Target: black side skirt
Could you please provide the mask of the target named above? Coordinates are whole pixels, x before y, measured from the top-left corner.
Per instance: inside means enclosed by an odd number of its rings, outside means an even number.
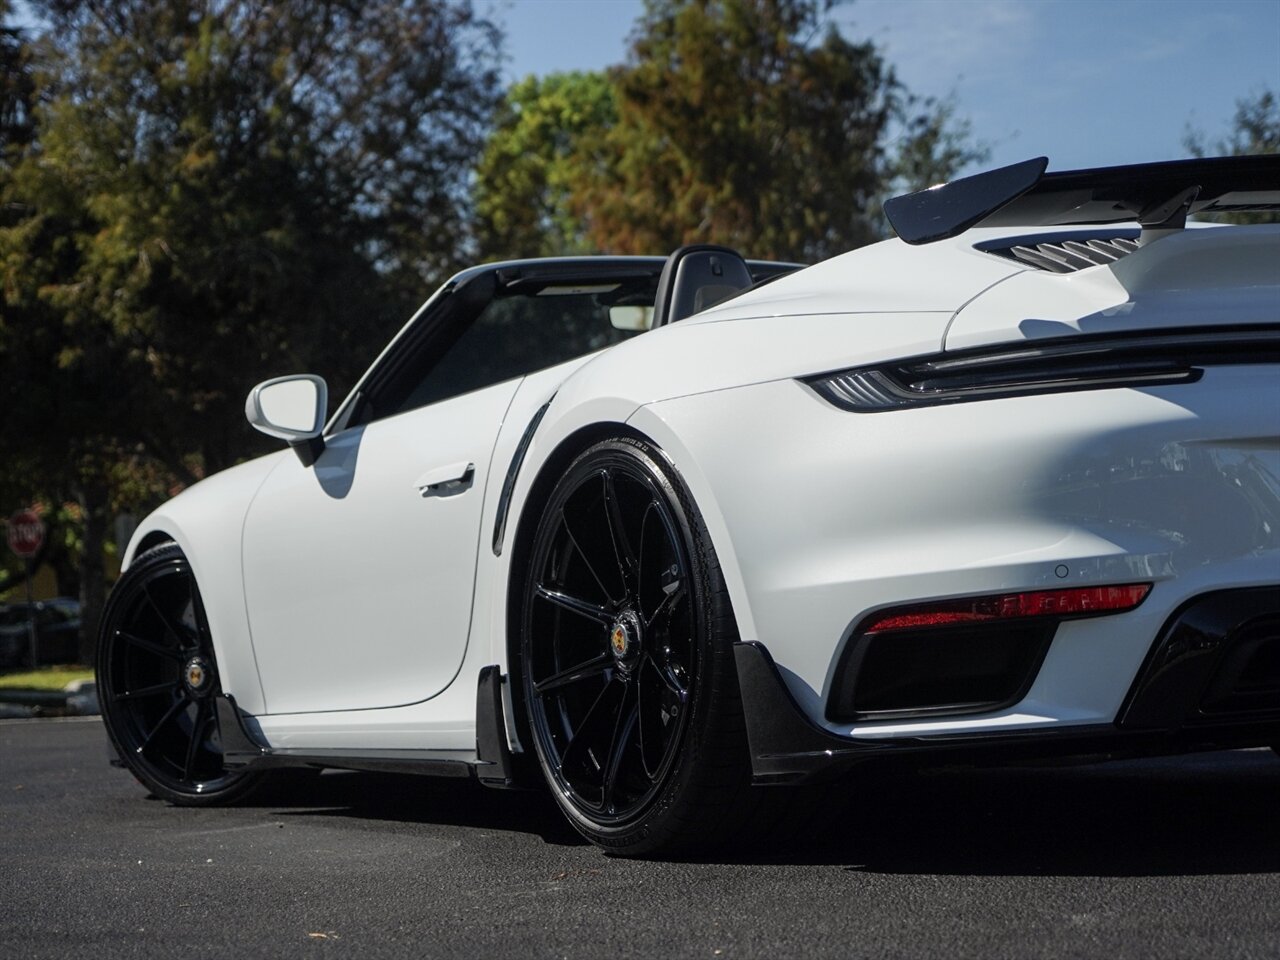
[[[282,750],[269,748],[250,731],[232,696],[223,694],[214,698],[225,765],[229,768],[269,769],[287,767],[331,768],[448,777],[476,777],[483,785],[504,788],[519,788],[527,785],[528,780],[521,765],[508,746],[503,710],[500,669],[495,665],[481,669],[477,687],[477,738],[475,751],[454,751],[398,749],[344,750]]]

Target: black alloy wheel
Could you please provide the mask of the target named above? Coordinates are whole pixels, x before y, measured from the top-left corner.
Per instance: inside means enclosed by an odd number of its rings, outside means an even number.
[[[551,493],[535,533],[523,597],[520,671],[527,716],[540,764],[558,802],[577,828],[592,841],[621,854],[667,852],[711,841],[718,825],[732,819],[735,798],[747,792],[748,771],[731,646],[736,634],[723,580],[697,511],[670,464],[647,444],[624,437],[597,444],[576,459]]]
[[[114,588],[103,616],[98,646],[97,681],[102,713],[112,742],[125,765],[157,796],[179,805],[214,805],[238,800],[259,782],[261,774],[224,768],[215,698],[221,691],[210,633],[201,598],[188,561],[178,547],[165,544],[137,558]]]

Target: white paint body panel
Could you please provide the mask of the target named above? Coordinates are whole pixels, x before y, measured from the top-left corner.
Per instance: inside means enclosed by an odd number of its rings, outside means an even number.
[[[1023,269],[962,308],[947,333],[945,349],[956,350],[1024,339],[1199,326],[1209,323],[1256,323],[1275,320],[1280,312],[1280,224],[1245,227],[1196,229],[1164,237],[1111,265],[1066,275]]]
[[[1247,460],[1273,479],[1280,478],[1280,381],[1270,367],[1213,370],[1200,389],[1111,390],[1042,396],[861,416],[833,409],[801,384],[784,381],[659,403],[649,409],[666,427],[648,426],[657,441],[684,450],[686,480],[715,493],[723,539],[716,548],[735,556],[741,583],[733,598],[745,639],[764,642],[782,668],[792,693],[814,720],[820,717],[841,646],[857,623],[877,608],[955,596],[1143,581],[1157,584],[1144,605],[1129,614],[1065,624],[1026,700],[1009,711],[975,718],[827,727],[860,735],[954,732],[990,724],[1110,722],[1161,624],[1188,596],[1211,589],[1275,583],[1280,575],[1280,524],[1267,529],[1240,496],[1232,471]],[[729,415],[750,422],[754,429],[729,435],[715,428]],[[1274,517],[1280,517],[1279,485],[1272,490]]]
[[[777,280],[682,322],[692,324],[750,317],[787,316],[845,313],[953,312],[983,290],[1028,268],[974,249],[972,237],[985,232],[977,231],[963,239],[913,248],[897,239],[883,241],[833,258]]]
[[[1280,478],[1280,381],[1273,366],[1212,367],[1199,383],[1142,390],[1110,389],[864,415],[834,409],[794,378],[952,349],[1079,333],[1230,322],[1277,322],[1280,298],[1267,270],[1280,262],[1280,228],[1226,228],[1166,238],[1115,266],[1051,276],[972,248],[992,230],[916,249],[893,240],[835,258],[675,325],[634,338],[608,351],[370,426],[363,437],[331,436],[332,460],[358,453],[352,499],[325,495],[322,472],[306,471],[287,450],[196,485],[142,522],[127,555],[165,535],[186,551],[205,597],[223,684],[273,746],[282,748],[474,750],[477,672],[508,660],[507,597],[522,572],[510,570],[510,544],[537,512],[528,495],[548,459],[587,430],[632,430],[652,440],[671,459],[695,498],[723,566],[742,637],[766,644],[807,716],[838,732],[877,737],[1086,724],[1111,720],[1160,624],[1185,599],[1203,591],[1280,581],[1279,523],[1267,530],[1235,500],[1242,469]],[[1154,581],[1151,597],[1132,613],[1063,624],[1026,700],[998,714],[836,727],[821,719],[834,663],[852,627],[871,610],[904,602],[997,591],[1135,581]],[[514,451],[532,416],[554,394],[516,481],[501,556],[491,547],[499,495]],[[424,501],[414,481],[474,462],[474,485],[459,496]],[[1261,496],[1280,510],[1280,484]],[[1192,269],[1199,250],[1213,267]]]
[[[267,710],[272,713],[367,709],[413,703],[436,695],[450,683],[460,667],[468,638],[478,534],[492,449],[518,381],[511,381],[345,431],[331,439],[314,466],[306,468],[295,458],[282,461],[259,490],[248,513],[243,546],[244,590]],[[444,467],[438,479],[455,480],[467,463],[475,466],[472,486],[452,494],[424,496],[420,488]]]

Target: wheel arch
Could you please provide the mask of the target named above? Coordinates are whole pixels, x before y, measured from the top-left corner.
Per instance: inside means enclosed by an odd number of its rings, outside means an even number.
[[[178,543],[177,538],[165,529],[156,529],[148,532],[142,536],[128,554],[127,561],[122,567],[122,574],[130,566],[137,557],[155,548],[168,543]]]
[[[527,492],[519,506],[510,541],[502,619],[503,631],[502,651],[507,671],[513,676],[512,693],[515,698],[518,685],[514,681],[519,669],[520,573],[527,564],[538,520],[557,479],[575,458],[598,441],[626,436],[650,445],[669,462],[690,493],[707,530],[724,576],[739,634],[743,640],[756,640],[750,606],[730,533],[720,511],[717,500],[693,453],[652,409],[641,405],[624,421],[597,421],[581,426],[564,436],[538,464]],[[523,743],[527,738],[522,710],[516,708],[517,729]]]
[[[518,681],[520,665],[519,636],[522,578],[519,574],[527,565],[539,519],[556,481],[574,459],[597,442],[615,437],[628,436],[648,444],[653,441],[625,423],[618,421],[597,421],[579,427],[561,439],[537,466],[528,490],[521,504],[511,533],[507,566],[508,574],[503,602],[503,650],[506,669],[511,678],[510,687],[517,731],[522,743],[529,743],[525,716],[520,704],[521,686]]]
[[[234,695],[238,704],[250,714],[266,713],[266,705],[251,639],[241,565],[241,535],[248,506],[270,471],[292,453],[284,451],[231,468],[191,486],[142,520],[125,551],[122,577],[144,552],[164,543],[174,543],[184,553],[203,596],[223,690]]]

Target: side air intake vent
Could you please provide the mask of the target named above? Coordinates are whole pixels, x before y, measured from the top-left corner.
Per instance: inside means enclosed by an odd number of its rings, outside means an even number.
[[[981,246],[985,251],[1053,273],[1071,273],[1094,266],[1115,262],[1138,249],[1139,245],[1136,237],[1115,236],[1111,237],[1066,239],[1053,242],[1045,241],[996,246]]]

